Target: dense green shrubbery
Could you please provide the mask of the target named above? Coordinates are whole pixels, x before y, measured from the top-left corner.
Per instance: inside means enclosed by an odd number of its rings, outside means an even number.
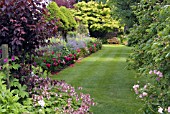
[[[147,88],[142,89],[145,93],[143,101],[145,101],[145,104],[144,109],[145,113],[166,113],[170,112],[170,96],[169,94],[170,90],[169,85],[170,87],[170,81],[169,83],[170,77],[170,34],[170,11],[169,0],[160,1],[156,0],[150,1],[141,0],[140,4],[139,5],[134,7],[139,23],[135,25],[134,26],[130,33],[129,38],[129,45],[135,46],[134,47],[134,51],[130,58],[132,68],[136,69],[137,70],[143,75],[148,76],[147,84]],[[149,71],[152,75],[148,75]],[[154,76],[152,73],[150,72],[154,72]],[[141,94],[138,96],[142,97]],[[162,74],[161,76],[159,75]]]

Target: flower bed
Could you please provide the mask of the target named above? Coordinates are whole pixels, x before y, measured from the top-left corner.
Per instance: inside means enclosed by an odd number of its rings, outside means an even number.
[[[66,42],[56,41],[54,43],[54,39],[53,38],[52,45],[49,46],[37,51],[38,55],[39,56],[35,56],[36,65],[41,66],[43,70],[47,70],[47,71],[52,73],[61,71],[63,69],[70,65],[74,64],[79,57],[85,57],[91,54],[96,52],[97,51],[102,48],[102,44],[99,40],[92,38],[87,38],[82,40],[78,39],[69,39],[67,43]]]
[[[16,59],[18,59],[19,58],[13,56],[12,59],[4,59],[4,65],[0,67],[1,68],[0,73],[1,77],[0,78],[0,87],[1,85],[0,92],[0,103],[1,101],[0,108],[1,108],[0,113],[4,113],[25,114],[36,114],[53,113],[51,114],[58,113],[76,114],[83,113],[81,114],[90,113],[90,107],[95,105],[94,101],[90,96],[89,94],[78,93],[75,88],[68,84],[63,81],[53,80],[49,78],[47,78],[47,75],[40,72],[36,72],[36,76],[32,71],[31,76],[25,76],[20,79],[14,78],[11,71],[14,69],[18,69],[22,67],[17,63]],[[82,90],[82,86],[77,89]]]

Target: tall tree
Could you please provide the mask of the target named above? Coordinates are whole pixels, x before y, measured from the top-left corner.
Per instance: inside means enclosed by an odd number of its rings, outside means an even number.
[[[76,10],[74,14],[76,18],[83,22],[83,23],[88,25],[88,28],[90,32],[90,35],[96,37],[101,37],[99,36],[98,36],[100,31],[102,33],[110,31],[114,31],[115,28],[119,28],[120,26],[119,27],[119,22],[115,20],[111,17],[111,11],[107,4],[98,3],[93,1],[89,1],[91,2],[80,2],[76,4],[75,5],[75,10]]]
[[[137,22],[137,19],[135,14],[134,14],[132,9],[131,6],[139,2],[141,0],[110,0],[106,3],[112,8],[112,16],[116,19],[120,21],[122,25],[123,24],[125,27],[126,28],[130,28],[134,25],[133,24]]]

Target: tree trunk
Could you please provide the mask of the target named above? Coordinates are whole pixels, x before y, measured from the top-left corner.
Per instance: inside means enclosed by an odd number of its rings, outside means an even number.
[[[67,32],[66,31],[62,31],[62,37],[65,41],[66,43],[67,41]]]

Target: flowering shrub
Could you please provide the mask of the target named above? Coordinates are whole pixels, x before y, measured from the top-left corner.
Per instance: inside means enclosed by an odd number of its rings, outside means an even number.
[[[90,105],[91,106],[95,105],[94,101],[91,98],[89,94],[85,94],[81,93],[79,95],[76,91],[75,93],[75,88],[70,85],[67,84],[63,81],[52,80],[49,78],[41,78],[35,75],[36,76],[31,77],[27,77],[25,84],[26,82],[27,84],[29,93],[32,95],[34,109],[30,109],[30,110],[35,112],[50,113],[59,113],[76,114],[80,113],[84,114],[89,112]],[[80,86],[79,89],[82,89]]]
[[[55,51],[47,52],[43,53],[45,52],[40,53],[44,56],[38,56],[34,59],[36,59],[36,65],[38,65],[42,67],[44,69],[42,70],[47,70],[49,72],[56,72],[61,70],[67,66],[71,65],[71,64],[75,63],[75,62],[78,58],[79,57],[79,53],[75,52],[68,51],[64,49],[60,52],[53,52]]]
[[[135,92],[138,96],[144,103],[143,109],[145,113],[149,114],[152,113],[156,114],[157,113],[164,113],[162,114],[170,113],[170,93],[169,95],[170,90],[169,86],[165,83],[168,81],[168,78],[165,77],[162,72],[155,70],[151,70],[149,73],[149,78],[153,79],[149,81],[150,82],[146,84],[142,87],[141,88],[139,84],[134,85],[133,88]]]
[[[135,46],[134,47],[134,51],[131,56],[130,59],[131,67],[136,70],[139,71],[140,75],[145,76],[144,79],[148,73],[149,71],[150,75],[148,76],[147,85],[147,89],[143,89],[147,94],[148,95],[143,98],[140,94],[144,91],[139,92],[140,97],[145,100],[143,100],[145,105],[144,112],[147,113],[168,113],[168,108],[170,105],[170,98],[169,94],[170,90],[170,68],[170,34],[169,36],[170,30],[170,4],[169,6],[170,2],[169,0],[158,1],[160,0],[151,1],[141,0],[140,3],[133,7],[136,15],[138,19],[138,23],[131,29],[129,36],[129,45]],[[150,71],[148,70],[151,69],[155,69],[157,70]]]

